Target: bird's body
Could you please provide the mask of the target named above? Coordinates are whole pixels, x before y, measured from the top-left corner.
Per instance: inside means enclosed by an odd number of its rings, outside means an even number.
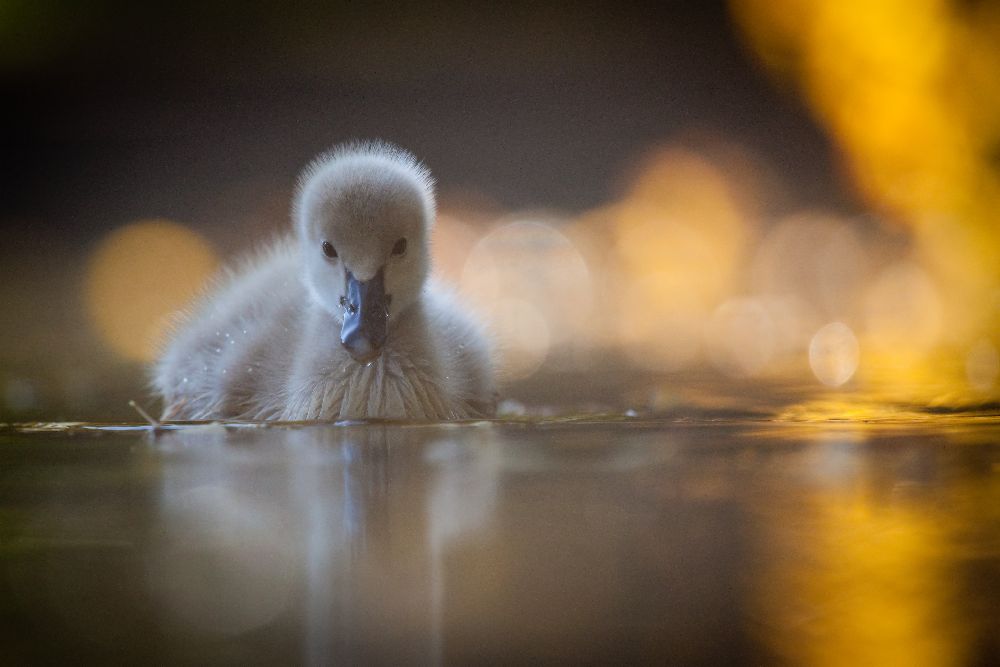
[[[334,420],[339,419],[460,419],[493,416],[496,402],[489,351],[481,330],[444,287],[426,278],[426,226],[426,211],[405,223],[398,220],[415,212],[429,194],[429,180],[410,155],[383,144],[363,144],[341,149],[319,159],[303,176],[296,206],[296,232],[275,242],[227,274],[180,323],[155,368],[153,382],[165,402],[164,419]],[[337,249],[330,257],[327,238],[337,238]]]

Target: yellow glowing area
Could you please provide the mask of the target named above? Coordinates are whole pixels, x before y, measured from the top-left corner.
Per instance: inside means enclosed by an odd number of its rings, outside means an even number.
[[[618,208],[615,215],[618,251],[629,274],[657,275],[659,283],[680,295],[692,294],[703,303],[716,301],[728,290],[746,239],[745,222],[723,174],[705,158],[686,151],[669,149],[654,156],[637,178],[625,200]]]
[[[633,360],[648,367],[671,370],[685,366],[697,358],[702,328],[712,303],[722,295],[722,278],[714,264],[710,242],[693,229],[669,220],[657,220],[654,211],[649,211],[646,218],[634,207],[622,212],[622,227],[619,231],[619,250],[624,266],[612,304],[615,310],[619,336]]]
[[[774,345],[774,362],[782,362],[798,356],[799,352],[807,347],[810,332],[809,327],[811,318],[806,316],[806,307],[805,302],[795,296],[786,294],[781,296],[767,295],[755,297],[755,301],[761,305],[766,312],[771,323]]]
[[[116,230],[103,240],[89,260],[85,289],[87,308],[92,322],[105,341],[117,352],[126,358],[138,361],[149,361],[153,359],[172,314],[186,306],[216,269],[218,261],[209,245],[201,236],[179,224],[162,219],[138,222]]]
[[[1000,311],[1000,283],[996,276],[1000,263],[1000,227],[993,222],[994,211],[1000,210],[999,197],[991,213],[984,213],[984,221],[989,220],[989,224],[961,225],[946,216],[930,215],[922,217],[916,230],[919,255],[922,264],[947,296],[942,302],[943,316],[948,325],[944,335],[953,342],[971,342],[975,337],[996,328]],[[998,305],[988,306],[991,302]]]
[[[863,305],[864,313],[827,312],[837,319],[863,316],[865,326],[857,331],[865,357],[859,373],[901,399],[920,400],[932,394],[926,381],[936,386],[940,397],[961,395],[963,391],[994,392],[995,383],[984,389],[991,365],[985,347],[973,345],[1000,329],[1000,231],[995,218],[1000,206],[1000,172],[996,165],[996,148],[1000,139],[1000,8],[994,3],[960,3],[947,0],[730,0],[731,11],[749,43],[767,68],[796,85],[841,152],[842,160],[859,193],[875,211],[910,235],[911,260],[887,267],[864,294],[848,301]]]
[[[989,392],[994,388],[1000,375],[1000,354],[994,344],[986,339],[980,339],[973,344],[966,357],[966,376],[971,387],[977,392]]]
[[[947,585],[955,579],[942,569],[943,553],[940,545],[948,542],[939,522],[922,507],[916,507],[904,497],[889,506],[868,502],[862,493],[820,492],[811,499],[808,524],[796,528],[808,531],[809,539],[804,540],[788,525],[773,526],[775,541],[784,541],[787,555],[775,562],[767,578],[768,588],[760,591],[762,609],[770,630],[763,638],[785,659],[793,664],[825,666],[850,665],[886,665],[931,666],[963,664],[961,632],[949,617],[939,613],[957,603],[957,591]]]
[[[750,38],[757,55],[769,69],[786,76],[790,74],[798,67],[801,56],[799,45],[791,39],[790,35],[811,29],[815,12],[814,0],[788,0],[780,1],[758,0],[730,0],[730,10],[742,30]]]
[[[637,367],[665,371],[672,371],[688,367],[699,359],[701,355],[703,332],[708,314],[700,303],[693,300],[683,300],[675,294],[664,291],[664,283],[660,282],[657,276],[645,276],[638,278],[615,297],[615,309],[620,339],[629,358]],[[670,303],[668,308],[663,307],[663,303]]]
[[[883,354],[910,360],[922,356],[939,340],[942,332],[942,308],[937,289],[925,272],[916,264],[905,261],[894,264],[883,271],[866,296],[866,333],[872,345],[882,350]]]
[[[799,404],[785,407],[777,416],[777,420],[784,422],[792,422],[813,424],[818,423],[829,424],[833,422],[850,422],[852,428],[859,428],[867,424],[892,423],[914,423],[934,419],[936,423],[943,423],[943,418],[939,415],[929,416],[925,410],[902,407],[897,403],[891,402],[894,397],[881,394],[850,392],[837,392],[809,400]],[[903,394],[909,399],[911,394]]]
[[[728,267],[722,260],[710,236],[696,226],[670,217],[652,207],[627,203],[621,210],[618,249],[627,267],[636,273],[656,276],[659,294],[651,306],[669,306],[692,297],[700,303],[706,303],[722,294],[728,279]]]
[[[651,368],[674,370],[697,360],[702,329],[709,313],[729,294],[746,238],[745,222],[724,176],[708,160],[684,150],[665,150],[654,156],[640,173],[624,202],[606,210],[615,238],[617,269],[612,277],[617,287],[613,301],[619,339],[635,363]]]
[[[812,338],[809,348],[809,360],[812,371],[823,384],[833,387],[841,386],[851,379],[858,367],[860,353],[858,341],[850,327],[841,322],[832,322],[820,328]]]

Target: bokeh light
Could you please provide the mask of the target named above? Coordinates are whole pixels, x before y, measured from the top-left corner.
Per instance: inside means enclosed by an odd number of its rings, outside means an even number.
[[[746,223],[724,175],[707,159],[689,150],[666,149],[654,154],[640,171],[623,201],[603,213],[611,219],[620,269],[614,301],[619,337],[630,358],[637,364],[660,370],[675,370],[694,363],[700,357],[701,332],[710,314],[730,291],[747,236]]]
[[[1000,354],[994,344],[986,339],[980,339],[974,343],[968,352],[966,359],[966,372],[969,383],[974,390],[981,392],[989,392],[995,386],[1000,375]]]
[[[819,329],[811,340],[809,348],[809,358],[810,366],[817,379],[827,386],[838,387],[849,381],[857,369],[860,354],[858,341],[851,328],[841,322],[831,322]]]
[[[496,337],[501,364],[500,368],[501,380],[507,382],[527,378],[536,372],[548,355],[551,345],[550,329],[546,318],[538,308],[526,300],[511,298],[503,298],[492,304],[490,310],[492,333]]]
[[[824,214],[811,212],[792,215],[779,221],[768,233],[758,246],[751,266],[751,283],[759,293],[792,298],[801,306],[808,305],[809,313],[801,313],[811,320],[844,317],[851,313],[857,300],[857,291],[867,276],[868,257],[849,221]]]
[[[767,366],[774,356],[776,343],[775,328],[768,311],[756,300],[743,298],[727,301],[716,309],[707,327],[707,342],[711,361],[721,370],[730,375],[740,377],[757,375]]]
[[[274,508],[263,507],[249,494],[221,483],[186,489],[164,488],[164,523],[157,533],[158,549],[152,552],[147,564],[147,583],[150,593],[163,607],[172,621],[207,635],[227,635],[243,633],[265,625],[285,610],[290,601],[296,553],[284,540],[276,539],[288,527],[281,525]],[[199,567],[209,568],[215,575],[209,580],[197,576]]]
[[[771,621],[765,639],[786,663],[815,665],[949,665],[963,664],[963,629],[942,611],[954,604],[958,591],[946,569],[941,544],[947,544],[946,524],[920,506],[903,498],[890,503],[873,499],[865,488],[821,488],[803,498],[796,497],[808,516],[792,527],[776,512],[780,524],[772,529],[782,554],[770,566],[759,596],[762,614]],[[827,475],[825,482],[832,486],[835,480]]]
[[[866,311],[862,347],[875,351],[862,362],[874,366],[864,375],[896,384],[897,398],[927,400],[925,378],[935,378],[941,396],[959,397],[966,386],[965,351],[1000,327],[1000,229],[995,220],[1000,204],[1000,168],[995,158],[1000,139],[1000,5],[937,0],[867,2],[863,0],[730,0],[731,13],[753,52],[771,74],[801,91],[806,102],[839,149],[841,161],[862,200],[902,235],[903,252],[878,258],[884,270],[862,300]],[[840,319],[848,313],[827,313]]]
[[[545,358],[551,345],[567,343],[571,347],[577,333],[587,327],[591,315],[592,301],[590,273],[580,254],[570,240],[557,229],[558,221],[543,221],[537,219],[516,219],[502,222],[476,244],[468,256],[460,282],[462,292],[476,308],[486,316],[497,339],[501,361],[501,371],[506,379],[524,378],[534,372]]]
[[[886,267],[866,294],[866,332],[869,342],[880,350],[883,355],[912,360],[923,355],[939,340],[943,327],[941,300],[937,289],[927,274],[917,265],[906,260]]]
[[[104,239],[89,260],[86,282],[86,305],[92,322],[106,343],[125,358],[137,361],[152,361],[174,313],[186,306],[215,271],[218,263],[215,253],[201,236],[180,224],[164,220],[139,221],[116,230]]]
[[[520,390],[544,385],[549,374],[619,373],[615,400],[633,406],[683,403],[688,378],[708,378],[721,397],[743,378],[757,378],[774,387],[843,388],[838,398],[876,397],[893,404],[984,405],[999,395],[992,357],[1000,322],[1000,170],[996,158],[1000,125],[1000,5],[942,0],[864,2],[860,0],[729,0],[728,11],[750,54],[785,92],[798,96],[817,126],[799,116],[788,130],[810,133],[819,150],[812,165],[781,151],[799,138],[777,140],[768,126],[726,127],[709,118],[657,126],[602,165],[600,188],[559,199],[548,182],[533,193],[485,185],[491,164],[461,173],[478,160],[454,161],[448,153],[469,150],[465,141],[422,149],[443,186],[431,243],[434,276],[459,290],[462,301],[481,316],[495,340],[505,395],[531,403]],[[91,256],[86,281],[86,311],[102,339],[124,360],[151,361],[173,313],[185,307],[215,269],[216,259],[204,238],[176,223],[148,219],[114,231]],[[263,237],[285,213],[290,183],[263,173],[241,177],[201,198],[203,206],[185,212],[219,243],[236,240],[235,228]],[[106,382],[97,367],[79,368],[61,359],[44,378],[25,363],[0,375],[3,408],[18,414],[56,404],[87,405],[92,388]],[[525,207],[559,202],[561,209]],[[27,300],[13,287],[8,298]],[[821,152],[827,138],[833,154]]]

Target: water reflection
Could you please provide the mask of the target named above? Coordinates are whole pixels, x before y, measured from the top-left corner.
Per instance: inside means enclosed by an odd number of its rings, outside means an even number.
[[[472,430],[460,444],[438,429],[369,426],[353,428],[306,428],[275,434],[271,430],[239,435],[240,447],[224,429],[171,432],[158,444],[184,473],[165,476],[157,520],[167,543],[152,550],[149,585],[174,619],[200,633],[229,635],[253,630],[283,615],[302,619],[302,655],[309,664],[332,664],[347,657],[378,662],[417,658],[436,662],[441,656],[442,606],[445,593],[444,562],[449,546],[488,524],[496,488],[490,430]]]
[[[974,663],[985,655],[976,645],[988,631],[978,620],[962,612],[961,604],[968,596],[964,558],[955,553],[953,499],[939,478],[949,468],[938,449],[917,446],[894,434],[878,436],[876,446],[868,446],[873,434],[850,428],[837,433],[816,430],[807,438],[815,444],[774,477],[762,480],[763,492],[772,502],[753,504],[761,514],[758,557],[762,567],[754,580],[755,594],[751,596],[763,625],[761,637],[785,663],[816,665],[857,664],[956,665]],[[772,484],[797,487],[800,492],[792,495],[767,487]],[[984,583],[995,588],[996,576]]]
[[[241,428],[212,425],[151,435],[123,431],[0,433],[0,612],[22,632],[1,650],[19,663],[68,659],[189,662],[424,663],[487,661],[742,663],[967,664],[995,659],[1000,583],[1000,455],[993,421],[934,427],[732,421],[696,423],[633,420],[617,422],[397,426],[379,425]]]

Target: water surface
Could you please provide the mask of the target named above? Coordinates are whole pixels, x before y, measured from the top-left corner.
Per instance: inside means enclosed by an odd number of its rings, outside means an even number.
[[[779,422],[741,418],[695,420],[589,419],[437,425],[199,425],[158,432],[136,426],[40,425],[0,429],[0,658],[9,663],[91,661],[253,664],[282,663],[587,662],[877,664],[987,664],[1000,659],[1000,426],[995,417],[945,417],[924,422]]]

